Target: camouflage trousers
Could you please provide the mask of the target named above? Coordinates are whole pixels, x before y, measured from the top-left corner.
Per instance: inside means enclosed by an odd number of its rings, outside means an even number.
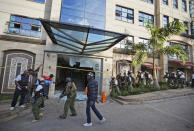
[[[35,120],[39,120],[40,119],[40,115],[38,115],[42,112],[40,112],[40,108],[39,108],[41,104],[44,100],[44,99],[45,98],[41,97],[37,99],[34,104],[32,108],[32,111],[35,118]]]
[[[133,83],[131,81],[128,85],[128,92],[132,92],[133,90]]]
[[[120,90],[118,86],[114,86],[111,91],[110,95],[113,97],[117,96],[121,94]]]
[[[74,105],[75,103],[75,98],[77,97],[72,97],[74,98],[67,98],[67,99],[64,106],[64,112],[63,117],[66,118],[68,113],[69,108],[70,108],[72,115],[77,115]]]

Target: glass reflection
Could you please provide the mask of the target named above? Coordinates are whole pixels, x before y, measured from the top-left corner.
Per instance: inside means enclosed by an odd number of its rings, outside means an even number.
[[[88,25],[97,28],[104,29],[105,27],[105,16],[106,0],[63,0],[62,3],[61,11],[61,15],[60,22],[64,22],[69,23],[83,25]]]

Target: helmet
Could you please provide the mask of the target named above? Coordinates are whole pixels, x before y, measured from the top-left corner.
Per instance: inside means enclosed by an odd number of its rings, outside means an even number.
[[[94,77],[94,75],[91,71],[90,73],[89,71],[88,76]]]
[[[72,81],[70,77],[66,77],[66,82],[71,82]]]

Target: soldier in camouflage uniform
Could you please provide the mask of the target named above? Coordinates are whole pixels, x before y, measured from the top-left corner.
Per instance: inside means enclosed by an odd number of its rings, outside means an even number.
[[[33,114],[35,118],[32,122],[36,122],[40,120],[40,117],[44,116],[43,115],[40,110],[40,106],[43,101],[44,101],[43,94],[44,90],[43,89],[44,79],[40,79],[39,82],[40,83],[36,88],[34,93],[35,95],[32,100],[33,101],[32,104],[33,104],[32,109]]]
[[[111,81],[110,82],[111,94],[110,92],[111,97],[115,98],[113,97],[120,95],[121,93],[118,86],[118,81],[114,78],[116,77],[112,77]]]
[[[66,119],[68,111],[69,107],[70,109],[72,114],[70,115],[72,116],[76,116],[77,114],[75,109],[74,106],[75,101],[76,97],[76,91],[77,89],[74,82],[73,83],[70,77],[67,77],[66,80],[66,85],[65,89],[60,96],[61,99],[63,96],[67,96],[67,99],[64,106],[64,114],[60,115],[59,117],[62,119]]]

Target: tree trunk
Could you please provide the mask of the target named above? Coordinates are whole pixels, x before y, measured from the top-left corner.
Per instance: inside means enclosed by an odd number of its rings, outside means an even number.
[[[156,72],[155,59],[155,54],[153,52],[153,86],[158,89],[160,89],[160,87],[158,81]]]

